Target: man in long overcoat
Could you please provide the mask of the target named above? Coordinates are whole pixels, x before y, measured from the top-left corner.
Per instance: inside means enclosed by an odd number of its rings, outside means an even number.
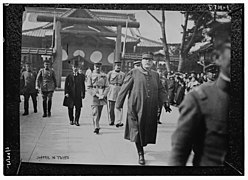
[[[135,68],[130,71],[126,76],[123,84],[118,96],[116,103],[116,108],[121,109],[124,103],[126,95],[129,94],[128,101],[128,106],[127,119],[125,129],[125,133],[124,138],[130,140],[131,142],[135,142],[139,157],[139,164],[144,165],[145,163],[143,147],[149,144],[156,144],[157,126],[157,118],[158,104],[166,103],[166,107],[169,107],[168,102],[168,98],[166,93],[159,79],[159,74],[151,69],[153,62],[153,57],[151,53],[142,55],[141,67]]]
[[[79,69],[77,61],[76,61],[72,63],[72,68],[73,72],[71,73],[66,77],[64,90],[65,92],[65,98],[63,104],[63,105],[68,107],[68,113],[71,125],[76,124],[74,125],[79,126],[79,121],[82,105],[82,99],[84,99],[85,95],[85,75],[78,72]],[[73,114],[73,113],[74,105],[76,110],[75,113],[75,120]]]

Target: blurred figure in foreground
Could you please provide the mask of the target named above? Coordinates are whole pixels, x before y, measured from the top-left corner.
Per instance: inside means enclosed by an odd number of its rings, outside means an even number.
[[[209,34],[214,38],[215,62],[220,67],[220,71],[217,81],[205,83],[191,91],[185,98],[179,107],[180,115],[178,122],[178,126],[172,136],[172,148],[169,163],[172,166],[185,166],[192,150],[194,152],[193,165],[196,166],[222,166],[224,162],[227,151],[228,144],[227,133],[227,126],[229,102],[230,71],[231,46],[230,34],[230,23],[217,23]]]

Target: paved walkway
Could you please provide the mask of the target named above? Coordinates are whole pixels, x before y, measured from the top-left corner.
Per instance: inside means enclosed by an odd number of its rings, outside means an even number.
[[[40,94],[38,97],[38,113],[33,113],[32,103],[30,100],[30,114],[27,116],[22,116],[23,110],[23,100],[20,104],[20,118],[21,158],[23,162],[56,163],[81,164],[98,164],[121,165],[138,165],[137,163],[138,157],[134,143],[124,139],[124,126],[120,128],[116,128],[115,126],[109,126],[108,122],[106,106],[104,106],[102,117],[100,121],[101,128],[99,136],[93,133],[91,110],[89,102],[89,98],[88,94],[83,102],[84,106],[81,111],[80,126],[70,126],[67,112],[67,108],[62,106],[64,91],[56,91],[54,94],[52,109],[52,116],[49,118],[42,118],[42,99]],[[145,149],[145,157],[147,165],[167,165],[171,143],[171,135],[176,126],[178,117],[178,108],[172,107],[172,113],[165,113],[164,108],[161,117],[162,124],[158,126],[157,141],[156,145],[148,145]],[[125,121],[126,108],[124,108],[124,125]]]

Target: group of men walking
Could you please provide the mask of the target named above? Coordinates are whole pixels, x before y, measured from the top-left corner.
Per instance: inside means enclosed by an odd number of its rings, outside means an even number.
[[[31,67],[31,63],[27,63],[25,64],[25,68],[22,73],[21,76],[21,81],[20,86],[21,92],[24,96],[24,112],[23,114],[24,116],[29,114],[29,100],[30,96],[31,96],[33,103],[34,114],[35,113],[37,113],[37,96],[39,92],[41,92],[43,100],[43,117],[51,117],[52,97],[55,89],[57,85],[56,84],[56,80],[54,71],[50,68],[50,64],[49,60],[45,60],[44,63],[44,68],[40,69],[38,73],[34,72],[33,72]]]
[[[165,88],[160,76],[156,71],[152,70],[153,60],[153,56],[150,52],[142,55],[142,59],[139,65],[135,63],[136,67],[129,71],[126,75],[120,71],[120,62],[114,62],[114,70],[109,72],[107,75],[101,72],[101,63],[95,63],[93,72],[88,75],[85,87],[85,76],[78,72],[79,68],[76,63],[72,63],[72,73],[66,77],[65,86],[65,94],[64,105],[68,107],[68,112],[71,126],[74,124],[79,126],[79,120],[82,104],[82,100],[85,96],[86,88],[91,97],[91,106],[93,119],[94,133],[99,134],[101,113],[104,105],[108,104],[109,117],[109,125],[113,125],[117,122],[116,127],[124,126],[121,121],[122,109],[126,98],[128,95],[127,110],[127,116],[124,135],[125,139],[129,140],[135,144],[138,154],[138,163],[144,166],[145,162],[144,156],[145,152],[143,148],[149,144],[155,144],[156,140],[158,121],[158,110],[164,106],[166,112],[171,112],[170,105],[169,90]],[[220,68],[220,73],[217,80],[213,82],[204,83],[193,90],[186,95],[179,107],[180,115],[178,122],[178,126],[172,136],[172,147],[169,164],[173,166],[185,166],[192,150],[194,152],[193,165],[198,166],[216,166],[223,165],[227,149],[227,123],[229,103],[230,69],[230,23],[223,25],[217,25],[212,32],[216,57],[215,62]],[[27,84],[36,81],[36,88],[41,91],[43,99],[43,107],[44,113],[42,117],[51,116],[52,95],[56,86],[56,81],[54,71],[48,67],[47,62],[44,62],[44,68],[40,70],[36,78],[26,64],[26,71],[22,73],[21,78],[24,82],[23,90],[31,89],[35,87]],[[34,112],[37,112],[37,102],[34,100],[36,91],[24,92],[25,100],[24,115],[28,115],[28,100],[30,95],[34,101]],[[75,119],[73,115],[74,105],[76,110]]]

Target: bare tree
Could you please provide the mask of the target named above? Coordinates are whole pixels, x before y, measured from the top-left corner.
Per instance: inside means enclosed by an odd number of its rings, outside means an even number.
[[[185,14],[185,18],[184,25],[182,25],[183,31],[182,41],[180,51],[180,55],[178,69],[179,73],[183,68],[183,64],[186,60],[190,51],[190,50],[195,43],[201,41],[203,37],[202,36],[202,26],[206,26],[206,23],[210,21],[211,20],[211,16],[210,12],[204,12],[200,13],[196,12],[186,12],[188,11],[182,13]],[[192,29],[188,29],[187,25],[189,20],[193,20],[194,22],[194,26]]]
[[[166,65],[167,72],[170,72],[170,59],[168,46],[166,37],[165,28],[165,14],[163,9],[162,12],[162,21],[159,21],[152,13],[147,10],[147,13],[154,19],[158,22],[161,28],[162,36],[163,47],[166,59],[165,63]]]

